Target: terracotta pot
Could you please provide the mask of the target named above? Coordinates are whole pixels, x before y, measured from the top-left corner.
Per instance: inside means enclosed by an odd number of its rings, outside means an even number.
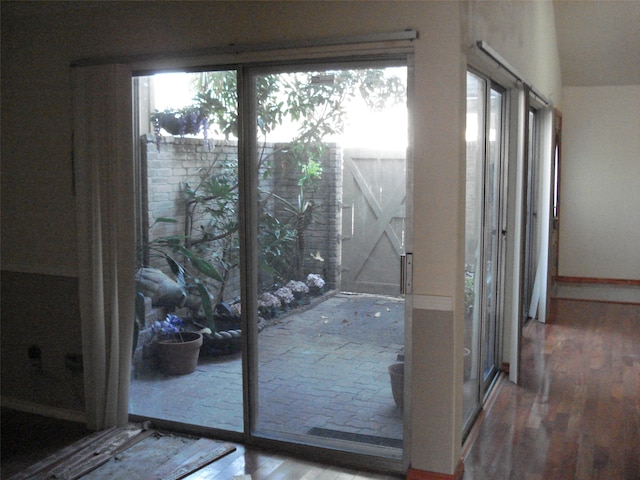
[[[154,348],[160,369],[164,373],[170,375],[181,375],[192,373],[196,368],[200,350],[203,343],[203,338],[201,334],[196,332],[182,332],[178,334],[160,334],[154,340]]]
[[[391,383],[392,394],[397,407],[402,408],[403,406],[404,376],[404,363],[396,363],[398,364],[393,364],[388,367]]]

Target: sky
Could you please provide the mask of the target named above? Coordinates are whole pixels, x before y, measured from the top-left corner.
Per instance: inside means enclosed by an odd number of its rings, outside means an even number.
[[[354,147],[377,148],[388,150],[406,150],[408,134],[406,105],[396,105],[381,112],[373,112],[368,109],[362,100],[358,97],[359,101],[354,102],[350,107],[348,116],[342,137],[328,140],[338,142],[344,147]],[[155,98],[155,109],[162,110],[169,108],[181,108],[192,104],[194,95],[191,89],[188,73],[167,73],[153,75]],[[290,125],[284,125],[271,133],[268,140],[273,142],[288,141],[295,134],[295,128]]]

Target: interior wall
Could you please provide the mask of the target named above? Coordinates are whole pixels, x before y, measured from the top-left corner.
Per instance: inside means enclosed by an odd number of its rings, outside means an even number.
[[[563,91],[563,117],[560,204],[559,275],[563,277],[582,277],[592,279],[613,279],[640,280],[640,193],[640,85],[626,86],[584,87],[565,87]]]
[[[76,300],[78,285],[77,278],[2,271],[1,277],[2,323],[1,374],[3,403],[7,400],[28,410],[35,405],[46,405],[45,413],[57,409],[68,411],[65,418],[82,419],[84,408],[83,376],[78,364],[74,364],[71,370],[67,364],[67,355],[81,355],[82,345],[79,320],[79,307]]]
[[[529,0],[516,2],[510,1],[491,1],[473,0],[466,3],[465,13],[467,29],[465,33],[465,45],[469,47],[481,40],[487,43],[503,57],[527,83],[531,84],[551,101],[557,109],[562,104],[562,90],[559,55],[557,45],[553,6],[552,2]]]
[[[63,270],[72,279],[77,275],[76,204],[73,187],[71,78],[69,64],[78,59],[190,50],[235,44],[255,44],[385,33],[413,28],[420,32],[415,42],[415,93],[411,107],[414,132],[414,300],[411,431],[411,465],[419,470],[453,473],[459,461],[461,436],[463,332],[464,202],[464,128],[466,48],[473,40],[482,39],[488,42],[545,93],[556,99],[559,92],[559,70],[550,2],[202,2],[2,2],[2,219],[12,227],[2,229],[3,269],[36,274],[38,282],[44,274]],[[73,282],[52,283],[46,302],[64,301],[78,311],[78,291]],[[21,347],[4,342],[4,330],[21,322],[17,314],[7,315],[2,310],[3,356],[24,355]],[[61,316],[67,327],[52,332],[51,340],[79,330],[78,316]],[[61,368],[56,352],[50,368]],[[46,315],[39,314],[37,322],[47,322]]]

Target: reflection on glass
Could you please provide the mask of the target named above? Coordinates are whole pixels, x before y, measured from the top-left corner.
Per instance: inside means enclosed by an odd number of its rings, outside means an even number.
[[[485,243],[483,254],[484,258],[485,318],[483,323],[484,331],[484,348],[483,381],[489,380],[496,368],[496,356],[497,334],[496,330],[498,279],[498,251],[501,232],[500,227],[500,183],[502,176],[500,172],[502,147],[501,143],[502,135],[502,94],[492,89],[490,95],[489,131],[491,132],[488,145],[488,154],[485,175],[485,217],[484,221]]]

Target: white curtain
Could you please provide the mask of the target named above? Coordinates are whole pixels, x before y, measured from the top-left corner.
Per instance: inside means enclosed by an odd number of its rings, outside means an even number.
[[[79,289],[83,350],[86,412],[88,427],[95,430],[125,425],[128,417],[128,395],[133,334],[135,285],[134,272],[134,188],[132,136],[131,73],[128,67],[121,65],[73,67],[74,146],[79,264]]]

